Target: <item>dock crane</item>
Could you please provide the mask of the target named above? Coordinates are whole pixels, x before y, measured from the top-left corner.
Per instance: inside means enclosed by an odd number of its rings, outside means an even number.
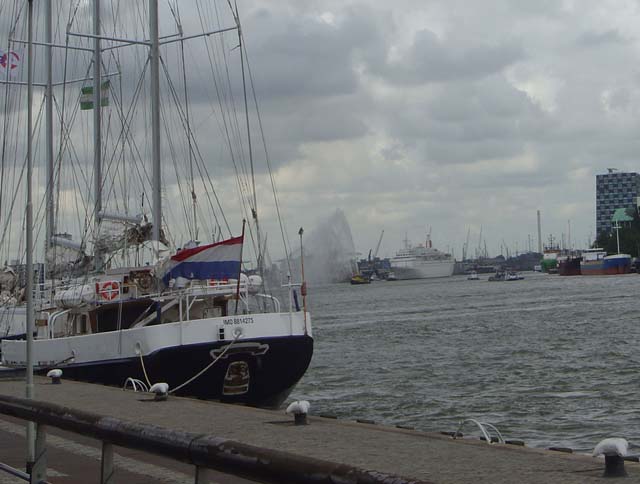
[[[373,256],[374,260],[377,257],[378,253],[381,243],[384,233],[384,229],[383,229],[380,236],[374,253]]]

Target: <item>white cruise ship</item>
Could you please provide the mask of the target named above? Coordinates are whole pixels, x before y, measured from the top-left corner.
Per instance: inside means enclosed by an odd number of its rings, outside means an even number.
[[[452,275],[454,270],[455,260],[450,254],[444,253],[432,247],[430,236],[428,235],[424,245],[420,244],[414,247],[410,245],[409,241],[405,239],[405,247],[397,252],[396,256],[391,259],[391,268],[398,279],[418,279],[444,277],[448,277]]]

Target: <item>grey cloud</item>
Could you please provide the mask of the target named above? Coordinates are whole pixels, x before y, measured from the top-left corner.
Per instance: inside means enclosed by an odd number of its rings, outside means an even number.
[[[545,115],[536,108],[525,94],[515,89],[499,75],[474,83],[449,83],[438,87],[431,100],[415,103],[406,109],[389,112],[390,121],[387,128],[394,138],[400,140],[407,146],[411,147],[415,156],[422,160],[429,160],[441,163],[471,163],[477,160],[508,158],[522,153],[530,135],[529,128],[536,127],[541,128],[545,121]]]
[[[404,55],[398,60],[390,61],[381,66],[368,66],[373,72],[395,83],[402,84],[418,84],[434,82],[470,80],[479,79],[501,71],[510,65],[525,58],[525,53],[521,46],[512,42],[504,42],[494,45],[485,44],[471,45],[461,45],[441,40],[432,32],[428,30],[422,30],[416,33],[413,43]]]
[[[576,40],[576,44],[580,47],[595,47],[610,44],[624,44],[630,42],[622,36],[617,30],[608,30],[602,32],[588,31],[581,34]]]

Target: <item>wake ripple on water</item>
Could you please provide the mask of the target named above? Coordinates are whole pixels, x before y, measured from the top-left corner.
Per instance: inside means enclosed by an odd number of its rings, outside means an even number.
[[[640,405],[637,392],[640,382],[640,325],[635,318],[640,310],[640,300],[636,297],[640,276],[600,277],[564,277],[526,274],[525,280],[513,283],[490,283],[457,277],[442,280],[379,282],[366,286],[328,285],[315,288],[310,296],[316,349],[311,366],[291,397],[311,400],[313,412],[331,414],[350,419],[365,418],[389,424],[403,424],[430,431],[454,430],[463,418],[480,418],[496,425],[506,436],[523,439],[531,446],[565,446],[588,452],[602,437],[624,436],[632,441],[640,441]]]

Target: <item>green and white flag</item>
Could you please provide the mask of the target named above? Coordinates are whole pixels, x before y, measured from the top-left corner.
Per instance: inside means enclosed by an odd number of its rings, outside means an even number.
[[[93,92],[93,86],[86,86],[81,88],[81,96],[80,98],[81,110],[89,110],[93,109],[93,103],[94,99]],[[108,95],[109,93],[110,81],[109,80],[102,82],[101,89],[101,101],[100,103],[102,107],[109,105],[109,99]]]

